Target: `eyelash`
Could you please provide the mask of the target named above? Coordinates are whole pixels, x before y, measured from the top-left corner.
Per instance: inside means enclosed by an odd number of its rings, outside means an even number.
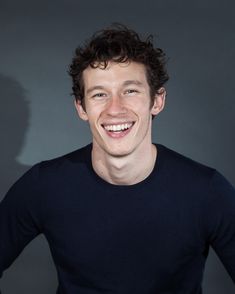
[[[138,91],[134,89],[129,89],[125,91],[125,93],[130,94],[134,93],[138,93]]]
[[[97,93],[92,96],[92,97],[97,98],[95,97],[101,98],[107,94],[104,93]]]

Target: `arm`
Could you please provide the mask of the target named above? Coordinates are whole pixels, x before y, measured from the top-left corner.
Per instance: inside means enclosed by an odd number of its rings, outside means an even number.
[[[210,243],[224,265],[227,271],[235,283],[235,190],[229,182],[221,175],[216,171],[211,182],[211,196],[208,211],[207,221],[209,225],[210,231]]]
[[[14,184],[0,204],[0,278],[3,273],[3,271],[7,269],[22,251],[27,244],[41,232],[40,216],[41,206],[39,198],[37,179],[38,179],[37,173],[38,167],[36,166],[30,170],[20,179]]]

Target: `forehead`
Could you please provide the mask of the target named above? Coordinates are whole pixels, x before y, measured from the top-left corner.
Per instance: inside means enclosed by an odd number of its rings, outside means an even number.
[[[142,84],[148,86],[146,75],[146,69],[145,65],[137,62],[129,61],[123,63],[119,63],[110,61],[105,68],[103,63],[94,68],[90,66],[84,70],[83,75],[84,88],[86,89],[92,86],[98,85],[107,86],[117,86],[124,83],[128,80],[133,80],[138,81]]]

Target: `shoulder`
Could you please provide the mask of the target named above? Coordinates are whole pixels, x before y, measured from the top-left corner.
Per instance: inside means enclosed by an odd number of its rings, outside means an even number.
[[[221,173],[214,168],[205,165],[185,156],[162,145],[157,144],[159,160],[159,171],[161,171],[161,175],[165,181],[175,188],[179,187],[180,189],[184,189],[191,192],[189,194],[197,194],[197,196],[201,195],[205,196],[205,194],[210,195],[214,200],[215,197],[223,199],[224,195],[229,195],[229,197],[235,199],[235,192],[234,188]]]
[[[92,164],[90,163],[91,159],[91,153],[92,145],[90,144],[81,148],[71,152],[55,158],[43,161],[38,163],[32,167],[32,171],[34,171],[39,175],[37,176],[42,176],[48,174],[55,175],[55,174],[59,175],[59,173],[64,172],[73,171],[74,168],[79,169],[83,168],[84,167],[88,167]]]
[[[92,143],[88,145],[81,148],[71,152],[58,157],[40,162],[39,165],[43,168],[45,168],[50,167],[48,168],[58,167],[66,163],[77,164],[82,164],[87,162],[90,160],[90,156],[92,147]]]
[[[196,210],[203,207],[204,215],[206,218],[206,222],[209,222],[208,218],[211,219],[212,227],[217,220],[222,219],[225,214],[227,219],[229,214],[231,219],[235,220],[235,190],[231,183],[218,171],[215,169],[191,159],[162,145],[157,144],[159,156],[159,170],[161,174],[161,178],[167,188],[183,207],[186,202],[190,205],[192,213],[194,207]]]
[[[59,157],[43,161],[35,164],[24,174],[23,174],[13,186],[21,187],[21,186],[25,188],[26,186],[31,187],[37,187],[40,181],[40,185],[46,182],[59,182],[63,177],[68,178],[72,177],[76,174],[82,173],[85,169],[89,170],[91,165],[90,161],[91,153],[91,149],[92,147],[91,144]]]
[[[169,175],[177,178],[177,179],[181,178],[190,180],[191,179],[202,179],[209,180],[213,177],[216,172],[217,171],[213,168],[201,163],[194,160],[163,145],[157,144],[158,153],[159,157],[159,162],[163,171]]]
[[[183,192],[182,195],[187,195],[191,200],[192,198],[205,200],[206,198],[209,202],[220,200],[216,203],[218,203],[226,198],[226,197],[235,199],[235,192],[233,187],[221,173],[217,170],[204,164],[198,162],[190,158],[168,148],[162,145],[157,145],[159,156],[159,171],[161,171],[161,175],[162,179],[171,190]]]

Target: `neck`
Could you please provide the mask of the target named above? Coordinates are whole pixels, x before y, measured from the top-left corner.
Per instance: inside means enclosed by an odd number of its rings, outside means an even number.
[[[132,185],[142,181],[149,176],[153,169],[156,161],[157,154],[157,150],[154,144],[149,144],[149,146],[141,150],[137,150],[131,154],[125,156],[119,157],[114,157],[109,155],[105,153],[101,154],[95,151],[93,147],[92,154],[92,164],[95,171],[98,175],[106,181],[112,184],[119,185]]]

